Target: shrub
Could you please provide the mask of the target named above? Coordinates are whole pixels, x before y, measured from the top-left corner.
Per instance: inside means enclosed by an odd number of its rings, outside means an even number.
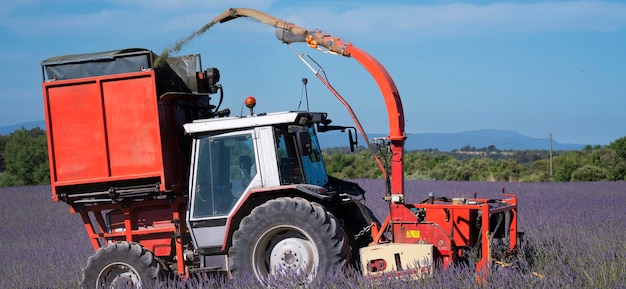
[[[599,181],[608,179],[608,170],[595,166],[587,164],[577,169],[573,172],[571,176],[571,180],[580,182],[583,181]]]

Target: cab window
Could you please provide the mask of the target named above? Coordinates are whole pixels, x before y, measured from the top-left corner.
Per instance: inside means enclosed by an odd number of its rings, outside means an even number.
[[[194,184],[195,194],[193,200],[193,217],[197,218],[227,215],[234,206],[236,202],[246,189],[256,174],[256,161],[252,137],[251,133],[223,136],[209,136],[198,140],[195,183]]]

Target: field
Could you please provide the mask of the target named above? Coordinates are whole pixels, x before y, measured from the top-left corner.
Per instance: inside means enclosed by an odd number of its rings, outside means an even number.
[[[436,274],[434,278],[416,281],[392,279],[383,280],[375,284],[368,283],[361,278],[334,274],[314,281],[310,287],[351,288],[585,288],[626,288],[626,182],[562,183],[511,183],[406,181],[407,202],[418,202],[427,197],[428,192],[450,197],[470,197],[475,190],[479,197],[499,197],[502,185],[506,187],[507,193],[515,193],[519,199],[520,230],[526,233],[519,269],[499,269],[491,271],[489,282],[480,284],[474,282],[475,272],[467,268],[454,268]],[[66,204],[51,202],[49,186],[0,188],[0,214],[2,222],[0,226],[0,257],[5,264],[0,272],[0,288],[78,288],[81,268],[93,251],[87,238],[79,216],[70,214]],[[381,199],[384,188],[383,182],[376,180],[357,180],[368,191],[367,202],[379,219],[383,219],[387,210],[386,205]],[[195,288],[257,288],[248,279],[226,282],[209,278],[201,281],[189,280],[187,286]],[[276,281],[275,287],[290,287],[292,280]],[[173,288],[182,283],[169,282],[160,288]]]

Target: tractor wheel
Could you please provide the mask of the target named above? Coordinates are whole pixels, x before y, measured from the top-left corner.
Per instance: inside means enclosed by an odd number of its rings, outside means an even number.
[[[308,280],[312,280],[316,273],[344,267],[349,260],[350,252],[345,235],[336,218],[329,213],[320,205],[301,198],[289,198],[285,197],[269,201],[257,207],[241,221],[239,229],[234,233],[232,245],[229,251],[229,266],[234,277],[254,275],[262,284],[271,275],[276,275],[280,273],[289,273],[304,274]]]
[[[82,273],[81,288],[151,288],[154,283],[158,279],[162,269],[160,264],[151,252],[147,250],[137,243],[132,243],[121,241],[101,247],[93,256],[89,257],[87,264]]]

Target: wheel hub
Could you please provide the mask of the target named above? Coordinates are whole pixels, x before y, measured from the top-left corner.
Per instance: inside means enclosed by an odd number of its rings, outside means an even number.
[[[287,238],[282,240],[275,245],[271,252],[270,259],[271,273],[273,274],[279,271],[287,270],[288,271],[297,271],[303,273],[309,273],[313,269],[314,263],[314,249],[313,245],[310,241],[299,238]]]
[[[131,266],[125,263],[121,262],[115,262],[110,264],[101,270],[97,278],[97,287],[107,286],[111,288],[133,288],[141,288],[142,282],[139,273]]]

